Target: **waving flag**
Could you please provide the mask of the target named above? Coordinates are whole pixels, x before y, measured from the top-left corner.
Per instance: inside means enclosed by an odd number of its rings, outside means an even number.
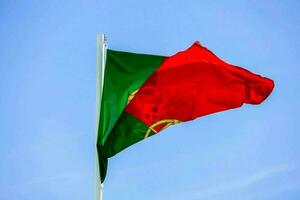
[[[250,72],[245,69],[227,63],[223,61],[206,48],[196,42],[191,47],[172,56],[168,57],[163,56],[139,54],[109,50],[107,52],[101,108],[97,143],[102,183],[106,175],[107,165],[107,159],[133,144],[148,137],[156,134],[171,125],[195,119],[199,117],[218,112],[240,107],[245,103],[250,104],[259,104],[267,98],[273,89],[274,85],[272,80]]]

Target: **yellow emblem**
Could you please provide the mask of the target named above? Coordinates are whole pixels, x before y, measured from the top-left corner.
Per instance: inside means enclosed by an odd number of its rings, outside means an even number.
[[[182,121],[175,119],[164,119],[160,120],[156,122],[149,126],[145,134],[144,138],[146,138],[150,136],[151,131],[153,131],[156,135],[157,133],[157,132],[154,128],[157,126],[164,124],[165,124],[163,128],[161,130],[165,129],[172,125],[180,123]],[[128,96],[127,105],[130,103],[135,96],[139,89],[137,89]]]
[[[144,138],[150,137],[149,136],[152,130],[156,135],[157,133],[157,132],[154,128],[159,125],[164,124],[166,125],[161,129],[161,130],[165,129],[172,125],[180,123],[182,121],[180,121],[176,119],[162,119],[164,120],[160,120],[156,122],[149,126],[145,134],[145,137]]]
[[[127,105],[129,104],[134,97],[136,93],[137,93],[139,89],[138,89],[133,92],[128,96]]]

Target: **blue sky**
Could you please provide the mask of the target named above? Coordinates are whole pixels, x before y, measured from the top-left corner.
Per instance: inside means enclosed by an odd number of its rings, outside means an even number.
[[[295,200],[300,198],[300,108],[299,104],[300,74],[299,62],[300,40],[300,1],[228,1],[166,0],[140,1],[136,0],[94,1],[60,0],[42,1],[13,1],[3,0],[0,4],[0,149],[1,156],[0,169],[0,200],[61,200],[70,199],[74,200],[93,199],[95,192],[95,105],[96,57],[96,33],[104,32],[107,36],[109,48],[119,50],[152,54],[171,55],[178,51],[186,48],[197,40],[227,61],[273,79],[276,85],[272,94],[264,103],[258,106],[246,105],[242,108],[216,114],[171,127],[160,134],[139,143],[127,149],[110,160],[108,174],[104,188],[104,198],[110,200],[178,200],[228,200]]]

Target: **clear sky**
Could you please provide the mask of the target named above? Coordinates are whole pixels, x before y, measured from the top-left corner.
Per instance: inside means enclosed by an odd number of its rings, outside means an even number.
[[[228,62],[244,67],[256,73],[272,78],[276,85],[272,94],[264,103],[258,106],[247,105],[241,108],[208,116],[174,126],[153,137],[139,143],[122,152],[110,160],[108,174],[104,188],[104,200],[287,200],[300,200],[300,108],[299,104],[300,76],[299,60],[300,56],[300,1],[262,1],[160,0],[143,1],[139,0],[121,0],[83,1],[75,0],[23,1],[1,0],[0,8],[0,200],[82,200],[93,199],[95,187],[95,105],[96,57],[96,34],[103,32],[107,35],[108,45],[111,49],[152,54],[171,55],[186,48],[197,40]]]

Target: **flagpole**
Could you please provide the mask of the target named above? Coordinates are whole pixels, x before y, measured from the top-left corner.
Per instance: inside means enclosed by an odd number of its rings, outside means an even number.
[[[97,56],[96,77],[96,142],[97,144],[98,136],[98,132],[100,117],[101,103],[103,87],[104,79],[104,73],[106,57],[106,49],[107,51],[106,40],[105,36],[103,33],[97,35]],[[97,147],[96,149],[96,189],[95,200],[103,200],[103,184],[101,184],[101,177],[98,159]]]

